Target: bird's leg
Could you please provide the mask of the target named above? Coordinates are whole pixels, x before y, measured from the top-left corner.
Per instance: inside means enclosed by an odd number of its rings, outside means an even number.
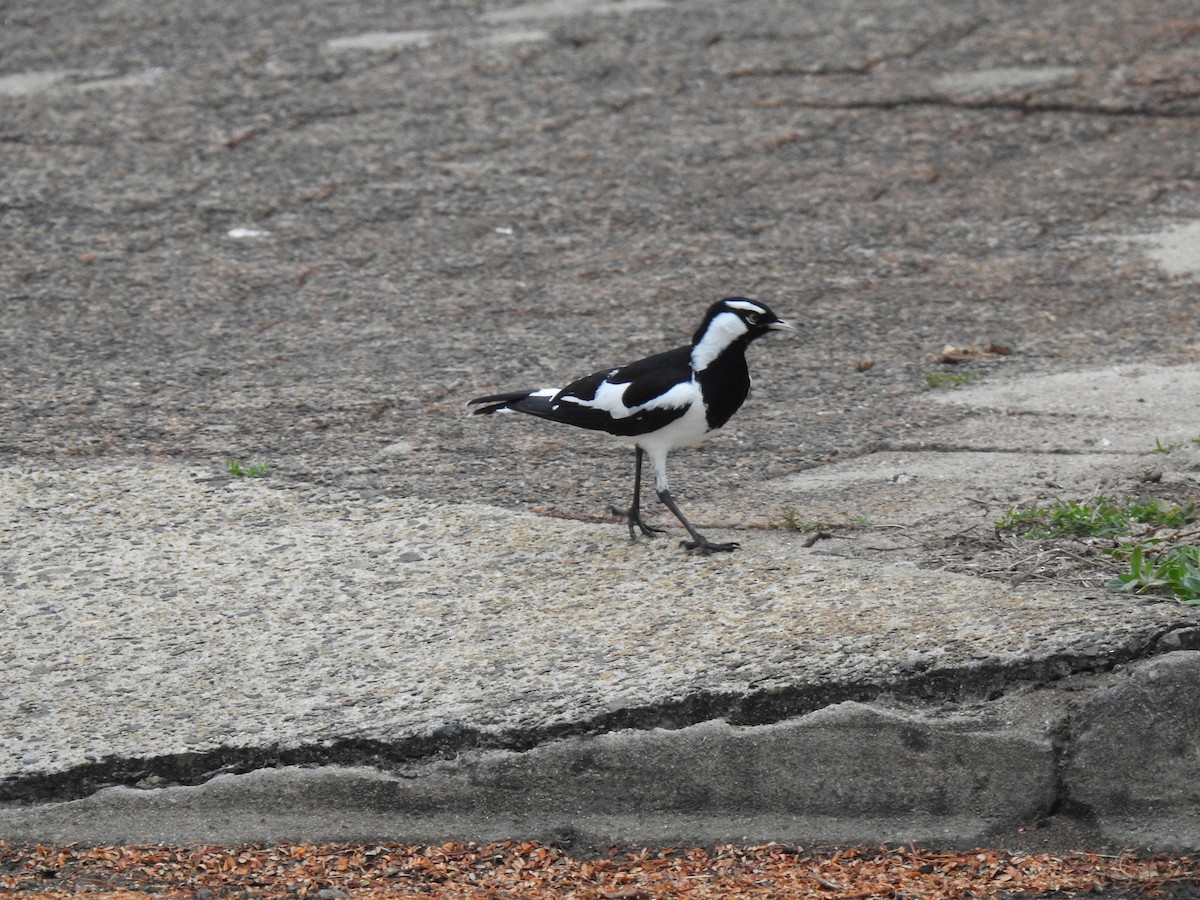
[[[656,534],[666,532],[663,528],[648,525],[643,521],[640,511],[640,496],[642,467],[644,451],[639,445],[636,449],[636,457],[633,501],[628,510],[622,510],[616,507],[612,507],[614,513],[626,517],[629,529],[631,540],[636,540],[635,525],[646,537],[652,537]]]
[[[714,543],[707,540],[693,527],[680,510],[671,496],[669,490],[664,488],[656,492],[660,500],[679,520],[684,526],[693,540],[681,542],[687,550],[698,550],[701,554],[706,556],[716,552],[731,552],[739,548],[739,544],[735,542],[725,543]]]

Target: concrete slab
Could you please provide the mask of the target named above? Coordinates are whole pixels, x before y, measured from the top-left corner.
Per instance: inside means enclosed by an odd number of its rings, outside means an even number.
[[[938,668],[969,680],[972,670],[1143,644],[1182,620],[1177,608],[1099,592],[1067,604],[1059,591],[1009,588],[979,579],[899,565],[834,557],[802,547],[802,535],[756,534],[736,556],[693,560],[669,540],[631,544],[622,526],[564,522],[482,506],[362,498],[316,488],[279,490],[266,481],[199,479],[185,466],[162,464],[112,470],[0,470],[6,504],[0,567],[6,574],[5,617],[15,625],[0,637],[0,659],[13,680],[3,699],[3,775],[10,779],[69,772],[112,757],[148,759],[231,748],[247,757],[341,741],[430,741],[443,728],[493,735],[501,744],[657,709],[666,721],[678,715],[731,715],[750,696],[873,689]]]
[[[1051,681],[1143,655],[1199,619],[1172,605],[1052,588],[1014,588],[974,578],[805,550],[798,535],[758,533],[736,557],[690,559],[668,541],[630,543],[620,526],[556,521],[484,506],[364,498],[314,487],[281,489],[268,481],[202,478],[184,466],[162,464],[106,470],[0,470],[7,506],[3,524],[7,630],[0,639],[0,657],[12,679],[2,702],[5,793],[16,806],[0,815],[0,833],[66,840],[187,840],[497,835],[504,830],[586,842],[741,839],[970,841],[1047,816],[1057,801],[1051,740],[1063,711],[975,734],[961,722],[845,705],[804,716],[842,698],[931,697],[978,703],[1013,685]],[[74,801],[111,782],[154,788],[289,763],[326,764],[371,759],[391,786],[382,808],[363,801],[360,780],[287,769],[277,780],[237,782],[243,801],[230,808],[222,781],[208,790],[116,791]],[[316,829],[309,808],[331,790],[344,810]],[[580,776],[605,746],[616,754],[599,786]],[[660,783],[667,793],[656,807],[645,785]],[[732,731],[719,721],[777,724]],[[68,801],[29,809],[35,797]],[[460,761],[447,769],[435,760],[448,753]],[[478,757],[479,745],[510,749]]]
[[[876,529],[931,527],[940,522],[961,526],[976,519],[997,520],[1003,508],[1052,491],[1064,496],[1092,494],[1105,478],[1129,470],[1129,458],[1105,453],[1082,455],[984,451],[913,450],[907,451],[883,451],[790,476],[771,485],[782,502],[807,521],[835,526],[853,525],[857,518]]]
[[[859,521],[874,527],[873,546],[886,542],[890,534],[897,543],[917,532],[950,534],[974,525],[987,526],[1000,519],[1005,510],[1053,498],[1080,499],[1100,493],[1142,492],[1147,489],[1147,479],[1183,492],[1200,492],[1200,475],[1192,461],[1199,458],[1200,366],[1183,365],[1174,367],[1124,366],[1099,370],[988,379],[981,383],[927,395],[925,401],[957,410],[956,422],[908,443],[908,448],[875,452],[771,481],[768,489],[780,504],[803,522],[845,527]],[[843,543],[838,550],[854,552]]]
[[[1094,370],[1000,379],[930,396],[931,401],[987,412],[955,427],[952,441],[971,447],[1063,453],[1121,453],[1148,454],[1161,447],[1188,448],[1200,434],[1200,365],[1154,366],[1134,364]]]

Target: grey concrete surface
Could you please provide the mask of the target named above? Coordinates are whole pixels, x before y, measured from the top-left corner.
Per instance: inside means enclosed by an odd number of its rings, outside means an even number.
[[[1200,844],[1200,801],[1193,773],[1198,751],[1196,736],[1200,731],[1200,707],[1195,690],[1200,672],[1200,653],[1176,652],[1146,663],[1093,699],[1079,716],[1065,773],[1070,798],[1096,811],[1105,832],[1123,834],[1130,843],[1143,844],[1165,842],[1179,847]]]
[[[538,836],[575,844],[742,840],[899,841],[1189,849],[1200,845],[1195,807],[1197,609],[1104,591],[1105,572],[1065,573],[1053,549],[1001,547],[980,539],[1006,508],[1050,497],[1145,492],[1184,501],[1200,490],[1196,128],[1200,35],[1188,3],[1158,3],[1152,15],[1119,3],[580,2],[281,5],[10,3],[0,30],[0,534],[0,837],[70,840],[233,840]],[[753,348],[754,396],[723,435],[672,460],[673,489],[698,525],[744,545],[731,557],[691,559],[670,538],[632,544],[607,509],[629,491],[628,451],[534,422],[470,422],[462,404],[483,391],[552,383],[684,341],[707,303],[729,293],[759,296],[806,331]],[[271,463],[261,480],[229,477],[228,460]],[[967,372],[976,383],[934,391],[926,376]],[[942,348],[1006,348],[945,363]],[[827,537],[772,526],[811,523]]]
[[[40,809],[33,818],[39,837],[93,840],[112,835],[114,819],[130,841],[264,840],[278,836],[263,811],[283,809],[305,821],[305,831],[325,838],[370,839],[380,835],[427,840],[431,834],[471,833],[484,840],[519,834],[600,846],[611,840],[643,844],[707,844],[732,840],[755,843],[771,840],[858,842],[868,840],[964,841],[982,836],[990,822],[1006,823],[1034,818],[1054,801],[1056,776],[1053,750],[1046,736],[1009,729],[976,732],[951,719],[933,725],[924,719],[846,702],[778,724],[737,728],[714,720],[677,730],[625,731],[554,741],[523,753],[491,751],[418,767],[399,777],[368,769],[297,769],[219,777],[206,787],[140,791],[114,787],[86,799]]]

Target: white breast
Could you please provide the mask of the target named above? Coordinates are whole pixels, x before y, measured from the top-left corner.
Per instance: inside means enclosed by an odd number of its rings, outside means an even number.
[[[696,396],[685,414],[657,432],[637,437],[634,442],[652,454],[662,453],[678,447],[690,446],[701,441],[711,433],[708,428],[705,408],[696,385],[695,392]]]

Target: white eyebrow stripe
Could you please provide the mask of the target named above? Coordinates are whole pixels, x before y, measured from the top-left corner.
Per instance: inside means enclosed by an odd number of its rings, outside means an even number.
[[[732,308],[749,312],[766,313],[765,308],[758,304],[751,301],[736,300],[728,301],[726,305]]]

